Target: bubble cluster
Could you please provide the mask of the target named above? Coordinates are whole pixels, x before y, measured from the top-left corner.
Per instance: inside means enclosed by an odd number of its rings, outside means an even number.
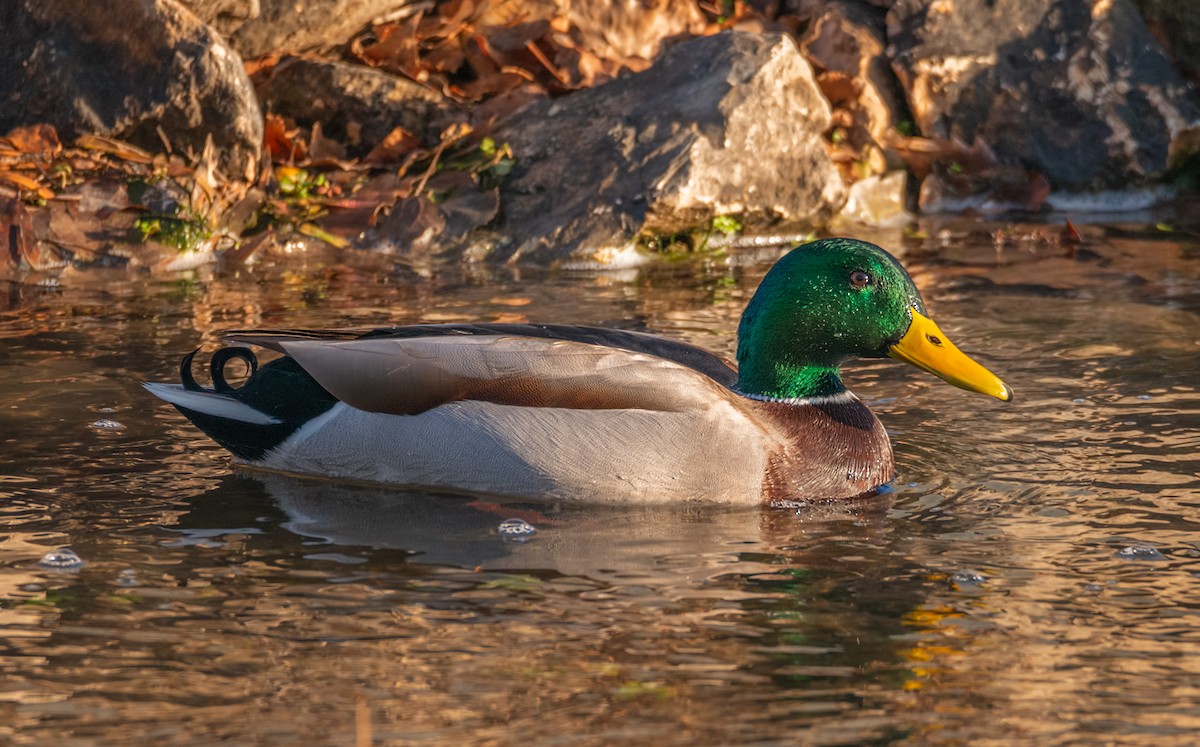
[[[1158,549],[1148,545],[1133,545],[1122,548],[1113,556],[1121,559],[1145,561],[1163,561],[1167,559]]]
[[[506,540],[511,541],[524,542],[533,536],[538,531],[531,523],[519,518],[510,518],[501,522],[497,529],[497,533]]]

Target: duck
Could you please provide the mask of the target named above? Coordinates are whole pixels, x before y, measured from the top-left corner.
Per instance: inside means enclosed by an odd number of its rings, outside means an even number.
[[[145,383],[145,389],[173,406],[246,468],[457,494],[610,503],[706,502],[755,505],[852,500],[884,492],[895,474],[892,446],[880,419],[842,382],[841,366],[853,358],[891,358],[916,366],[962,389],[1011,402],[1014,393],[1000,378],[957,348],[932,320],[912,278],[887,250],[855,238],[826,238],[793,247],[768,271],[743,312],[737,331],[736,363],[697,346],[637,331],[547,323],[425,324],[362,330],[237,330],[210,359],[211,387],[200,386],[192,372],[195,350],[181,362],[180,383]],[[237,388],[227,381],[224,368],[235,358],[246,362],[250,376]],[[281,354],[260,367],[254,347]]]

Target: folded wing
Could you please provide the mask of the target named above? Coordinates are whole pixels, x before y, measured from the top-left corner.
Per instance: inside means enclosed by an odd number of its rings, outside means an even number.
[[[332,395],[358,409],[374,412],[411,415],[454,401],[473,400],[513,406],[588,409],[633,409],[675,411],[703,408],[728,391],[707,375],[672,360],[621,349],[557,339],[478,335],[472,336],[329,340],[281,340],[278,345]]]

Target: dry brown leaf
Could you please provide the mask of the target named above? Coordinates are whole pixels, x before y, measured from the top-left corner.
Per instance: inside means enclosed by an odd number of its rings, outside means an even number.
[[[278,163],[294,163],[305,158],[307,154],[307,147],[304,141],[299,138],[299,129],[294,127],[290,128],[282,117],[268,112],[264,119],[264,147],[269,153],[272,160]]]
[[[153,164],[154,158],[149,152],[125,142],[112,138],[88,134],[79,137],[76,141],[76,146],[81,149],[95,151],[111,155],[126,161],[148,165]]]
[[[856,102],[863,91],[863,83],[861,79],[842,72],[834,71],[826,71],[817,75],[816,80],[822,92],[832,105],[836,106],[844,102]]]
[[[363,160],[369,164],[379,164],[397,161],[421,146],[419,138],[403,127],[396,127],[382,140],[376,144]]]
[[[243,65],[247,75],[253,78],[269,71],[279,63],[282,57],[282,52],[276,51],[263,57],[252,60],[246,60]]]
[[[1082,238],[1077,229],[1068,218],[1060,234],[1060,241],[1065,244],[1077,244],[1082,243]]]
[[[0,170],[0,181],[8,183],[28,191],[36,191],[41,187],[40,183],[36,180],[24,175],[12,171]]]
[[[24,127],[16,128],[0,139],[0,148],[10,149],[19,154],[36,154],[52,157],[61,152],[62,146],[55,129],[46,123]]]
[[[204,205],[211,207],[215,205],[220,183],[216,173],[217,157],[212,137],[210,133],[206,138],[203,150],[195,168],[192,173],[193,187],[191,197],[191,203],[194,208]]]
[[[404,74],[416,80],[419,67],[419,37],[417,32],[423,15],[419,13],[401,23],[392,23],[374,27],[370,35],[360,36],[352,41],[350,47],[352,54],[370,66],[383,68]]]

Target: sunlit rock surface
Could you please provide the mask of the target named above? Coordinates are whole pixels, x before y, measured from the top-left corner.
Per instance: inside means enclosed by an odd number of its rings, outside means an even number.
[[[1128,0],[898,0],[888,14],[889,54],[906,90],[916,123],[925,137],[956,138],[969,144],[979,135],[994,151],[1000,162],[1042,173],[1054,191],[1082,192],[1135,186],[1163,177],[1178,160],[1195,151],[1200,130],[1200,112],[1186,87]]]
[[[596,258],[597,262],[631,244],[636,234],[674,231],[705,223],[715,215],[741,215],[747,226],[824,222],[845,202],[846,190],[822,142],[831,111],[814,80],[812,70],[791,39],[777,34],[757,35],[733,32],[693,40],[673,46],[650,70],[554,100],[537,102],[503,123],[495,138],[510,143],[518,157],[517,167],[504,187],[502,201],[509,256],[540,260]]]
[[[0,4],[0,28],[5,42],[0,48],[0,133],[24,124],[51,123],[65,140],[86,133],[114,136],[155,151],[162,151],[164,136],[175,150],[200,152],[210,134],[225,169],[241,175],[258,161],[262,138],[262,119],[255,96],[238,54],[205,24],[172,0],[124,0],[114,3],[96,3],[85,0],[11,0]]]

